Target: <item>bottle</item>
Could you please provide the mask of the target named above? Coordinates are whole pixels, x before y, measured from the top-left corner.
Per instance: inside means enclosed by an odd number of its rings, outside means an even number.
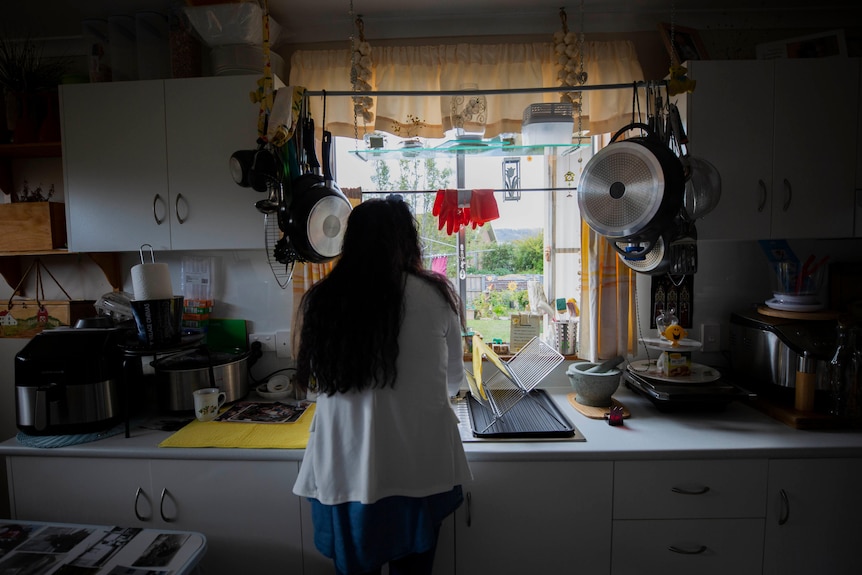
[[[805,351],[803,356],[798,356],[798,361],[795,384],[795,401],[794,406],[797,411],[812,411],[814,407],[814,403],[816,383],[816,363],[813,357],[810,356],[809,352]]]
[[[831,401],[829,412],[832,416],[842,417],[846,416],[847,402],[847,393],[851,376],[852,356],[852,351],[849,345],[849,330],[846,324],[839,320],[837,328],[837,334],[836,347],[828,367],[828,379]]]

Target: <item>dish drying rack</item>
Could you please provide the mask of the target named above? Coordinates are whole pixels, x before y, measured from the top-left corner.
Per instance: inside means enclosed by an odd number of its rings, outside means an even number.
[[[473,350],[474,358],[474,373],[470,373],[471,381],[471,393],[476,402],[492,414],[484,430],[475,430],[480,433],[485,432],[512,410],[519,402],[526,398],[537,385],[564,360],[564,356],[549,345],[537,337],[533,338],[508,361],[504,361],[477,336],[474,340]],[[486,382],[481,379],[481,358],[488,358],[497,369]],[[559,421],[559,416],[546,408],[542,407],[553,419]],[[476,368],[477,364],[480,371],[477,378]],[[476,361],[477,353],[480,361]],[[560,422],[562,426],[568,423]]]

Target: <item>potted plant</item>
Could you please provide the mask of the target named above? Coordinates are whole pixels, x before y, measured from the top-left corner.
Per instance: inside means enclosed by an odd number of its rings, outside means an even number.
[[[5,112],[6,128],[13,142],[20,143],[37,140],[39,123],[56,102],[56,97],[51,97],[69,65],[67,58],[44,58],[42,46],[29,36],[19,39],[12,39],[5,35],[0,34],[0,88],[5,101]]]

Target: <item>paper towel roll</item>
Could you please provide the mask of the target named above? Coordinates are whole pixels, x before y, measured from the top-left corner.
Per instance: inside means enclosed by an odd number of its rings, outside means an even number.
[[[135,300],[170,299],[173,295],[170,273],[168,265],[164,263],[143,263],[131,267],[131,273]]]

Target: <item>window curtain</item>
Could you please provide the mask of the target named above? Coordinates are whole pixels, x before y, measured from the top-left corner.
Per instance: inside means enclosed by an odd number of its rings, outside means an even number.
[[[637,339],[636,272],[624,264],[609,240],[593,231],[584,220],[580,220],[581,240],[581,302],[579,330],[579,356],[594,362],[619,356],[635,356],[637,349]],[[594,153],[610,143],[610,133],[593,138]]]
[[[419,46],[390,46],[374,47],[372,42],[372,91],[456,91],[462,89],[493,90],[557,87],[558,64],[551,43],[489,44],[462,44]],[[359,137],[376,130],[398,135],[440,138],[451,127],[448,121],[452,95],[435,95],[419,97],[383,96],[373,98],[373,120],[368,124],[354,117],[352,98],[344,96],[311,98],[311,115],[321,124],[325,109],[326,128],[336,136]],[[348,50],[299,50],[291,56],[289,83],[314,91],[351,91],[350,75],[351,55]],[[584,66],[588,76],[588,85],[625,84],[645,80],[632,41],[584,42]],[[631,88],[616,90],[584,91],[581,125],[593,134],[617,131],[631,117],[632,107]],[[559,102],[559,92],[540,93],[492,94],[486,95],[487,107],[486,138],[509,132],[520,132],[524,109],[534,102]]]

